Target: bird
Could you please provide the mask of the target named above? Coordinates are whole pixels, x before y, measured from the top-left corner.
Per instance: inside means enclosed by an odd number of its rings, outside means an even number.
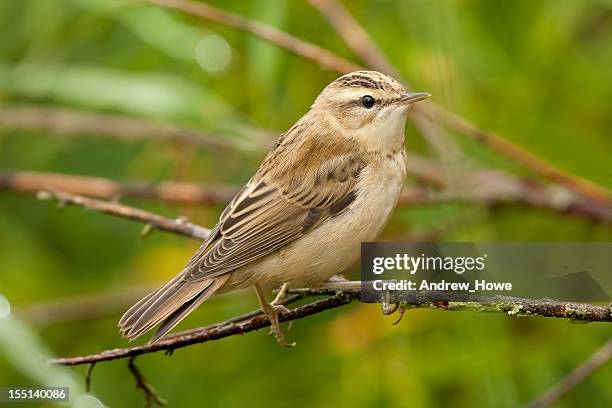
[[[400,195],[406,177],[405,126],[409,107],[415,103],[431,96],[427,93],[410,93],[394,78],[376,71],[355,71],[341,76],[325,87],[305,114],[279,138],[255,174],[229,203],[208,236],[180,273],[131,307],[118,322],[120,333],[131,341],[159,325],[149,344],[158,341],[190,313],[213,295],[253,286],[261,308],[270,321],[271,332],[278,343],[287,348],[296,345],[286,340],[279,323],[279,316],[289,311],[282,301],[288,289],[298,287],[317,287],[334,275],[347,269],[359,259],[361,242],[374,241],[387,223]],[[280,288],[278,295],[269,303],[265,297],[265,292]]]

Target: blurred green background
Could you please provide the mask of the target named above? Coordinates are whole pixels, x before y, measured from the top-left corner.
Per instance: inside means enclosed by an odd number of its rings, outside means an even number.
[[[253,140],[285,130],[306,111],[321,88],[339,75],[240,31],[131,1],[91,0],[1,0],[0,5],[0,106],[36,105],[155,119],[196,128],[240,144],[241,149],[218,151],[156,140],[119,141],[101,137],[61,137],[47,132],[0,129],[0,169],[45,171],[151,182],[173,180],[240,185],[256,170],[265,153],[248,148]],[[315,406],[319,407],[430,406],[518,406],[538,396],[561,379],[612,335],[607,324],[578,325],[551,319],[513,319],[506,316],[424,310],[408,311],[399,327],[390,325],[394,318],[382,316],[377,305],[355,304],[298,321],[287,335],[298,347],[286,351],[260,331],[178,350],[170,358],[159,353],[137,358],[137,365],[171,406]],[[481,127],[494,130],[563,169],[612,189],[612,0],[495,1],[491,0],[373,1],[344,2],[415,90],[431,92],[436,102],[471,119]],[[34,195],[0,192],[0,295],[12,304],[12,323],[0,327],[0,386],[36,386],[70,374],[81,389],[86,367],[48,372],[38,354],[78,355],[126,345],[115,326],[127,303],[104,317],[48,324],[19,313],[37,303],[123,290],[128,286],[162,282],[177,273],[199,243],[159,231],[139,240],[141,225],[76,208],[58,211],[52,203],[35,199]],[[612,226],[547,211],[511,205],[492,208],[477,204],[449,203],[397,209],[382,239],[400,239],[408,233],[436,234],[436,239],[451,241],[612,241]],[[357,61],[331,26],[314,8],[302,1],[262,0],[212,4],[257,19]],[[92,394],[109,407],[140,406],[143,400],[123,360],[98,364],[93,373]],[[180,325],[183,329],[211,323],[256,308],[255,296],[250,291],[214,298]],[[612,370],[609,365],[575,388],[557,404],[561,407],[612,405]],[[170,216],[184,215],[203,226],[212,226],[223,207],[183,206],[125,199],[126,203]],[[475,166],[500,168],[525,176],[530,173],[456,134],[449,135]],[[408,125],[406,146],[422,155],[436,157],[435,151]],[[458,163],[443,162],[451,172]]]

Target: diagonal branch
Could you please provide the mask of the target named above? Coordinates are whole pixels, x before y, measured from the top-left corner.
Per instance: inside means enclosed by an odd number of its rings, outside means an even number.
[[[576,368],[558,384],[542,395],[525,406],[527,408],[544,408],[552,405],[572,389],[610,361],[612,358],[612,339],[609,340],[586,360],[586,361]]]
[[[369,67],[376,70],[391,76],[406,83],[397,69],[393,66],[380,49],[371,38],[367,32],[352,16],[341,3],[331,0],[308,0],[308,2],[324,16],[343,39],[351,50]]]
[[[38,194],[38,198],[42,200],[48,200],[52,199],[57,200],[60,206],[73,205],[83,207],[94,211],[144,223],[147,227],[143,230],[143,234],[148,233],[150,229],[157,229],[181,235],[200,240],[204,240],[209,235],[210,230],[189,222],[184,218],[171,219],[143,210],[118,203],[99,200],[57,191],[52,192],[42,191]]]
[[[423,114],[455,131],[476,141],[491,150],[514,161],[531,170],[535,173],[564,185],[577,192],[597,201],[612,203],[612,193],[607,189],[591,181],[562,170],[523,148],[511,142],[499,134],[491,131],[484,130],[456,113],[450,112],[434,103],[415,105],[414,110]]]
[[[390,302],[401,302],[411,308],[432,308],[449,311],[495,312],[517,317],[534,316],[561,318],[587,322],[612,322],[612,307],[550,300],[536,300],[502,296],[473,296],[467,301],[449,301],[448,295],[443,292],[415,292],[411,291],[401,292],[393,291],[390,298]],[[62,365],[79,365],[125,358],[161,351],[171,352],[176,349],[223,338],[234,335],[247,333],[270,325],[270,320],[254,311],[247,320],[235,319],[202,328],[190,330],[170,336],[152,344],[107,350],[94,354],[81,356],[56,358],[50,363]],[[280,321],[296,320],[349,304],[360,299],[361,282],[334,282],[326,284],[325,289],[300,289],[291,291],[304,297],[315,296],[329,296],[322,299],[299,306],[280,316]]]
[[[155,185],[142,182],[128,182],[122,183],[105,178],[81,176],[47,172],[19,171],[12,172],[0,170],[0,191],[3,190],[27,193],[37,192],[43,190],[60,191],[68,193],[107,199],[116,199],[120,197],[126,197],[146,199],[153,199],[171,203],[192,204],[226,204],[237,194],[238,189],[222,185],[210,185],[206,186],[194,183],[184,182],[163,182]]]
[[[130,371],[134,377],[136,381],[136,387],[141,390],[145,396],[145,407],[152,407],[154,404],[160,406],[165,406],[167,403],[165,399],[160,396],[152,385],[148,381],[134,363],[135,358],[133,355],[128,361],[128,367]]]
[[[356,64],[314,44],[304,41],[264,23],[257,21],[214,7],[210,4],[185,0],[146,0],[147,2],[164,7],[173,9],[224,25],[248,32],[288,50],[301,57],[318,63],[324,67],[339,72],[347,72],[364,69]]]

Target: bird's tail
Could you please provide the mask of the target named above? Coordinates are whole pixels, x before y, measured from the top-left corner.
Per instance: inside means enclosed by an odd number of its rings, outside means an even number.
[[[149,344],[158,340],[173,328],[191,312],[223,286],[230,276],[224,275],[213,278],[195,282],[187,282],[181,273],[173,279],[148,295],[135,304],[123,315],[118,324],[122,335],[128,339],[133,340],[151,329],[161,322],[163,322],[149,342]]]

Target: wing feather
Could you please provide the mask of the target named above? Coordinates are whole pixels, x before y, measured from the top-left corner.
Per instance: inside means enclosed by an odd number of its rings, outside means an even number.
[[[329,218],[334,216],[350,206],[358,194],[357,183],[361,171],[365,165],[364,155],[345,143],[344,150],[334,146],[314,145],[310,142],[299,147],[300,154],[287,168],[287,163],[265,165],[277,158],[286,161],[286,157],[275,157],[275,151],[269,154],[261,169],[274,168],[273,172],[260,170],[235,197],[222,214],[219,222],[208,239],[194,256],[185,271],[184,281],[194,282],[213,278],[235,270],[249,263],[272,253],[292,242]],[[324,152],[328,157],[323,161],[314,152]]]

